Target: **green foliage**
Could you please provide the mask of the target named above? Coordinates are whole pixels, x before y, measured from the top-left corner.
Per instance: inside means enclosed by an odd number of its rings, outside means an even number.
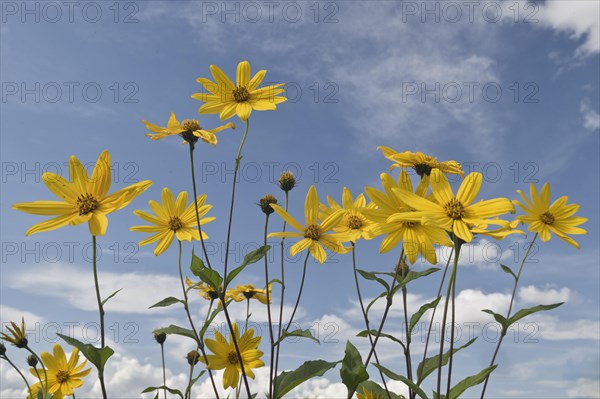
[[[296,387],[310,379],[316,377],[323,376],[325,372],[335,367],[340,362],[328,362],[321,360],[316,360],[314,361],[307,361],[295,370],[291,371],[284,371],[277,377],[275,387],[277,394],[276,398],[279,399]]]
[[[70,345],[78,349],[84,356],[87,359],[94,365],[96,366],[99,375],[102,376],[103,375],[104,367],[107,361],[114,353],[113,349],[107,346],[101,348],[97,348],[90,344],[86,344],[76,339],[66,336],[62,334],[56,334],[61,338]]]
[[[360,354],[354,345],[349,341],[347,341],[345,352],[345,356],[342,362],[342,366],[340,370],[340,374],[342,381],[347,388],[349,394],[354,391],[359,384],[369,379],[369,376]]]

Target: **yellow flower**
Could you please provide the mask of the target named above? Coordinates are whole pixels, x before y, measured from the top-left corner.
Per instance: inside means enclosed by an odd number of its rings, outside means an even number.
[[[149,201],[149,206],[155,215],[139,210],[134,211],[134,214],[148,222],[152,223],[154,226],[133,226],[129,230],[155,234],[139,243],[140,246],[147,245],[159,241],[153,253],[158,256],[168,248],[176,235],[178,240],[183,241],[200,240],[200,236],[197,228],[197,221],[195,207],[193,201],[188,207],[188,199],[187,192],[180,192],[176,200],[171,192],[168,188],[164,188],[162,192],[162,205],[152,200]],[[199,217],[204,216],[212,207],[212,205],[205,205],[206,195],[203,194],[197,197],[196,201]],[[200,224],[203,225],[215,220],[215,217],[200,218]],[[202,238],[207,240],[208,236],[202,231]]]
[[[201,128],[198,120],[191,119],[187,119],[180,123],[176,118],[175,114],[172,112],[170,118],[166,127],[161,127],[144,120],[142,121],[148,130],[154,132],[154,134],[150,133],[145,135],[153,140],[159,140],[166,137],[174,135],[179,135],[184,138],[183,143],[185,144],[190,142],[193,144],[199,138],[205,142],[214,146],[217,142],[216,133],[228,128],[235,129],[235,125],[231,122],[213,129],[207,130]]]
[[[285,84],[278,84],[258,88],[266,74],[267,70],[260,70],[250,80],[250,64],[246,61],[242,61],[237,65],[236,86],[231,80],[217,65],[211,65],[210,69],[215,82],[205,78],[196,79],[209,93],[193,93],[192,98],[205,102],[199,109],[199,114],[220,114],[220,120],[226,120],[237,114],[244,122],[248,119],[252,111],[277,110],[277,104],[284,102],[288,99],[279,95],[285,91],[281,87]]]
[[[237,354],[232,337],[231,336],[228,343],[220,332],[215,330],[215,339],[205,339],[206,345],[214,355],[207,355],[208,364],[207,368],[213,370],[218,370],[225,369],[223,379],[223,388],[237,388],[240,376],[241,370],[240,360]],[[260,359],[263,354],[258,348],[261,340],[260,336],[254,338],[254,329],[249,329],[240,337],[237,323],[233,323],[233,330],[238,346],[246,375],[254,380],[255,376],[252,369],[264,367],[264,362]],[[204,363],[204,359],[200,357],[200,361]]]
[[[188,290],[192,289],[197,290],[200,296],[201,297],[207,300],[215,300],[219,299],[219,293],[213,289],[207,284],[203,282],[194,283],[186,276],[186,285],[188,286]],[[239,302],[244,300],[244,297],[241,295],[233,292],[233,289],[228,289],[225,295],[225,301],[232,300]],[[220,300],[216,306],[221,306]]]
[[[239,285],[234,289],[231,290],[231,294],[233,299],[238,302],[245,299],[255,299],[264,304],[267,304],[267,293],[266,289],[259,289],[250,284],[244,285]],[[269,299],[273,299],[271,294],[272,290],[272,286],[270,283],[268,288],[269,292]],[[235,299],[239,297],[241,299]]]
[[[337,233],[344,233],[348,235],[350,241],[355,242],[360,238],[371,239],[372,237],[368,229],[371,224],[370,220],[365,217],[363,213],[364,209],[374,209],[375,205],[371,203],[367,206],[364,194],[359,194],[354,201],[350,190],[344,186],[342,197],[342,206],[327,195],[327,199],[329,207],[323,204],[320,205],[321,214],[319,219],[323,220],[335,212],[342,211],[343,215],[338,224],[332,229]]]
[[[490,219],[509,212],[514,213],[514,206],[507,198],[499,198],[473,203],[480,190],[482,182],[482,174],[475,172],[469,174],[462,183],[456,195],[454,195],[446,177],[438,168],[431,171],[430,182],[435,202],[426,199],[402,188],[395,189],[407,205],[416,210],[416,212],[400,213],[390,216],[389,221],[421,221],[422,224],[439,227],[453,234],[465,242],[472,242],[474,230],[483,225],[498,225],[505,228],[510,222],[498,219]]]
[[[373,393],[363,388],[363,392],[362,394],[357,392],[357,399],[385,399],[379,394]]]
[[[28,343],[27,336],[25,332],[25,327],[24,318],[22,318],[22,322],[20,328],[16,323],[11,320],[11,325],[7,327],[9,334],[3,333],[0,334],[0,339],[4,340],[10,343],[19,348],[23,348],[27,347]]]
[[[90,179],[85,168],[75,156],[71,156],[69,162],[70,182],[56,174],[47,172],[42,175],[42,179],[49,190],[63,201],[39,201],[14,204],[13,208],[27,213],[39,215],[59,215],[54,218],[34,225],[26,232],[27,236],[36,233],[53,230],[67,225],[78,225],[87,221],[90,233],[94,236],[104,236],[108,225],[107,215],[126,206],[136,197],[152,185],[152,181],[146,180],[132,185],[108,195],[111,183],[111,159],[108,151],[104,151],[100,154]]]
[[[409,151],[407,151],[400,153],[388,147],[382,146],[378,147],[378,149],[382,150],[384,156],[395,163],[390,168],[391,171],[395,168],[413,168],[421,177],[430,175],[432,169],[438,169],[442,172],[448,174],[457,174],[464,177],[464,173],[460,164],[454,160],[439,162],[435,157],[427,155],[421,152],[414,153]]]
[[[307,194],[304,207],[306,224],[305,227],[301,224],[280,206],[273,204],[271,206],[281,218],[298,232],[282,232],[270,233],[267,237],[284,237],[303,238],[289,249],[292,257],[308,248],[311,254],[319,263],[323,264],[327,257],[326,253],[323,246],[336,253],[342,254],[347,253],[350,249],[345,247],[340,243],[343,241],[349,241],[350,237],[345,234],[339,233],[327,233],[335,227],[343,216],[343,211],[335,211],[319,224],[318,216],[319,202],[317,193],[315,187],[311,186]]]
[[[444,230],[436,226],[423,225],[419,220],[389,220],[391,216],[398,213],[405,214],[413,210],[406,204],[403,197],[396,190],[400,188],[412,193],[413,189],[411,180],[407,172],[403,170],[400,174],[397,183],[389,174],[381,173],[380,178],[385,192],[369,187],[364,190],[377,208],[364,211],[365,215],[373,222],[369,230],[373,236],[386,235],[380,246],[380,253],[388,252],[402,241],[404,252],[410,262],[414,264],[420,252],[428,262],[433,264],[437,263],[437,257],[433,244],[450,245],[452,244]],[[415,196],[422,198],[427,194],[429,177],[425,176],[417,187]]]
[[[586,230],[578,227],[577,226],[586,222],[587,218],[573,216],[579,209],[579,204],[571,204],[567,205],[568,197],[564,196],[560,197],[550,205],[550,185],[546,182],[539,195],[534,183],[530,187],[530,201],[521,190],[517,190],[524,202],[516,200],[512,201],[517,205],[527,214],[522,216],[517,216],[517,220],[527,224],[529,231],[538,233],[543,242],[547,242],[551,237],[551,233],[555,234],[561,239],[574,247],[579,248],[579,244],[568,235],[588,234]]]
[[[72,396],[75,388],[80,388],[83,384],[82,379],[90,373],[91,369],[83,370],[88,360],[78,365],[79,359],[79,350],[74,348],[67,363],[65,352],[59,344],[55,344],[53,348],[53,355],[47,352],[42,352],[41,357],[46,367],[47,381],[44,380],[44,371],[41,369],[37,369],[37,373],[42,377],[42,383],[47,384],[49,393],[53,394],[52,399],[62,399],[67,396]],[[42,386],[39,381],[32,386],[32,393],[34,398],[37,398],[37,393]],[[31,374],[37,377],[35,371],[32,367],[30,370]]]

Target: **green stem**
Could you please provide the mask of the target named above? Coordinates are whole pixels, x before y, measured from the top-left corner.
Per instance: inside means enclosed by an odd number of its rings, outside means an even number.
[[[1,356],[0,357],[0,358],[5,359],[16,371],[21,377],[25,383],[29,392],[30,398],[35,399],[32,393],[31,388],[27,380],[23,374],[22,373],[10,359],[5,355]],[[37,374],[37,370],[36,368],[36,372]],[[41,380],[40,383],[41,385]]]
[[[160,344],[161,350],[162,367],[163,377],[163,385],[165,388],[163,389],[164,391],[164,399],[166,399],[167,390],[166,390],[166,374],[165,363],[164,348],[164,344],[162,343]]]
[[[101,348],[105,348],[105,341],[104,316],[105,314],[101,298],[98,278],[97,269],[97,255],[96,240],[96,236],[92,235],[93,247],[93,273],[96,295],[99,312],[100,322]],[[103,373],[98,369],[98,378],[100,382],[103,398],[107,399],[107,395],[106,390]]]
[[[449,348],[450,356],[448,366],[447,388],[446,397],[449,397],[451,382],[453,363],[454,336],[455,330],[455,308],[456,286],[456,273],[452,282],[452,291],[451,295],[452,299],[451,304],[451,327],[450,350]],[[455,237],[455,243],[460,249],[461,243],[458,238]],[[457,259],[454,260],[457,261]]]
[[[421,363],[423,364],[425,363],[430,337],[431,332],[434,321],[435,316],[437,309],[437,305],[433,310],[428,329],[427,334],[423,357]],[[454,249],[453,247],[450,254],[446,265],[444,271],[440,284],[436,298],[440,297],[443,286],[447,273],[449,267],[450,261],[452,258]],[[420,382],[422,377],[422,368],[417,373],[417,382]]]
[[[405,326],[406,338],[405,357],[407,369],[407,378],[411,381],[413,381],[412,372],[412,365],[410,349],[411,339],[410,335],[408,318],[407,303],[407,290],[405,285],[402,288],[403,309],[404,315],[404,322]],[[414,391],[409,388],[409,398],[414,399],[415,395]]]
[[[47,374],[46,367],[40,356],[38,356],[28,345],[24,348],[33,355],[38,361],[42,367],[42,369],[44,373],[44,383],[42,384],[42,381],[38,374],[38,379],[40,380],[40,384],[45,386],[46,393],[48,390],[48,379]],[[36,374],[38,373],[37,368],[33,368],[36,370]]]
[[[229,215],[229,220],[227,232],[223,278],[225,282],[227,281],[227,277],[229,253],[229,248],[231,240],[231,234],[233,218],[233,213],[235,202],[235,194],[237,175],[242,155],[242,151],[247,135],[249,128],[249,120],[246,120],[246,128],[236,156],[232,187],[231,201]],[[238,359],[242,359],[241,353],[239,347],[233,328],[231,320],[224,297],[224,294],[227,288],[227,284],[226,282],[223,287],[223,294],[220,299],[222,303],[224,312],[235,348]],[[251,398],[251,393],[243,361],[240,361],[240,366],[248,397]]]
[[[460,243],[455,237],[454,242],[454,259],[453,266],[448,284],[447,292],[445,298],[443,318],[441,326],[441,333],[440,348],[438,364],[437,389],[436,393],[440,394],[441,390],[441,383],[442,365],[446,323],[450,296],[456,275],[457,272],[458,260],[460,252]],[[452,358],[452,354],[450,351],[450,358]],[[452,330],[453,332],[453,325]]]
[[[396,267],[395,270],[392,283],[388,294],[386,297],[387,303],[377,332],[369,353],[364,363],[365,367],[367,367],[369,363],[371,358],[375,352],[375,349],[382,332],[384,326],[390,309],[393,302],[393,294],[399,272],[402,267]],[[401,252],[398,264],[401,264],[404,260],[404,248]],[[358,387],[354,387],[349,393],[348,398],[352,397],[357,388]],[[370,336],[370,331],[368,331],[368,332]]]
[[[212,269],[211,265],[206,248],[205,243],[203,238],[198,206],[197,201],[198,194],[197,193],[195,173],[194,160],[193,154],[195,146],[192,142],[189,142],[189,148],[192,182],[194,198],[193,199],[195,210],[197,225],[200,237],[201,244],[206,263],[209,269]]]
[[[355,248],[355,244],[356,243],[352,242],[352,257],[354,276],[358,299],[360,305],[369,339],[371,346],[373,345],[373,339],[370,333],[370,325],[367,313],[366,312],[362,298],[359,282],[356,264]],[[380,376],[388,397],[388,399],[391,399],[391,395],[388,389],[386,381],[382,371],[379,369]],[[381,365],[380,364],[376,350],[374,353],[375,360],[377,365]]]
[[[522,259],[513,287],[509,308],[506,317],[507,321],[510,317],[519,280],[526,260],[538,236],[537,232],[527,249],[523,259]],[[489,367],[493,366],[495,360],[499,352],[500,347],[502,343],[503,339],[507,332],[503,328],[498,342],[496,347]],[[483,386],[482,393],[480,399],[484,399],[485,394],[490,375],[489,373],[486,378]]]
[[[189,377],[188,381],[188,385],[185,392],[185,398],[191,398],[191,385],[193,376],[194,364],[191,364],[190,367]]]
[[[283,314],[284,297],[285,289],[285,263],[284,248],[285,238],[282,237],[280,245],[280,254],[281,262],[280,266],[281,274],[281,292],[279,313],[278,322],[278,334],[277,339],[280,340],[282,332]],[[273,395],[271,399],[277,395],[276,387],[276,383],[278,367],[279,363],[280,345],[277,345],[276,351],[275,362],[275,368],[271,380],[271,384],[273,387]],[[285,190],[285,211],[288,212],[289,198],[289,192]],[[287,224],[284,219],[283,223],[282,232],[286,231]]]
[[[237,175],[239,168],[240,162],[242,157],[241,153],[246,139],[249,127],[249,120],[246,120],[246,126],[244,134],[238,150],[238,152],[235,160],[235,164],[232,187],[231,201],[229,215],[229,220],[227,232],[226,247],[225,257],[224,264],[224,273],[223,280],[227,282],[228,259],[230,241],[232,226],[234,205],[235,203],[235,191],[236,187]],[[227,287],[225,285],[224,289],[225,291]]]
[[[307,263],[310,253],[308,250],[306,255],[303,268],[303,272],[300,285],[298,296],[291,316],[286,328],[285,327],[285,332],[288,332],[289,329],[291,324],[292,323],[300,301],[302,294],[306,275],[307,267]]]
[[[274,353],[274,347],[273,349],[274,339],[272,321],[271,309],[270,305],[271,301],[270,294],[268,266],[268,257],[266,254],[264,257],[266,293],[267,311],[269,328],[270,348],[269,378],[269,388],[268,399],[272,399],[272,384],[273,378],[272,371],[273,373]],[[267,245],[268,226],[269,218],[270,214],[266,214],[264,230],[264,244],[262,245]]]
[[[178,260],[178,266],[180,281],[184,297],[184,309],[186,313],[191,328],[194,334],[198,349],[200,349],[204,359],[211,382],[214,391],[217,399],[219,399],[218,391],[213,377],[212,372],[208,367],[208,360],[202,339],[200,338],[196,329],[193,322],[190,312],[189,313],[188,297],[183,278],[181,257],[182,259],[182,245],[180,240],[178,240],[179,251]]]

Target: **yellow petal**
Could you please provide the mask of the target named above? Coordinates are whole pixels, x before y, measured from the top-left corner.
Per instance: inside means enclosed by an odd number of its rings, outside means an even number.
[[[290,249],[290,255],[293,256],[303,251],[310,246],[313,242],[312,240],[307,238],[303,238],[303,239],[293,245]]]
[[[318,222],[318,208],[319,204],[318,197],[315,186],[313,184],[309,190],[306,197],[305,202],[305,216],[307,225],[316,225]]]
[[[267,71],[265,70],[259,70],[253,77],[250,81],[247,86],[247,91],[252,91],[256,89],[262,82],[263,81]]]
[[[327,257],[326,253],[321,244],[317,242],[313,242],[309,247],[310,253],[320,264],[323,264],[327,258]]]
[[[430,176],[430,182],[432,189],[434,195],[439,204],[446,204],[451,201],[454,196],[448,181],[444,174],[437,169],[432,169]]]
[[[243,61],[238,64],[236,73],[237,87],[244,87],[248,86],[250,79],[250,65],[248,61]]]
[[[220,120],[225,120],[230,118],[234,115],[236,114],[237,107],[238,103],[234,102],[230,102],[225,105],[221,111],[220,116]]]
[[[457,193],[456,199],[465,207],[471,204],[479,193],[482,183],[482,177],[481,173],[473,172],[468,175],[464,180],[461,185]]]
[[[247,102],[240,102],[242,103],[238,103],[236,109],[236,113],[241,120],[245,121],[250,117],[252,110],[252,106]]]
[[[70,178],[75,188],[78,192],[78,194],[84,194],[88,192],[88,175],[84,167],[81,163],[75,156],[70,156],[69,162]]]
[[[162,202],[163,206],[166,211],[168,216],[171,217],[176,216],[176,207],[173,195],[171,191],[167,188],[165,187],[162,191]]]
[[[212,74],[215,81],[220,87],[224,87],[227,90],[234,91],[235,87],[233,83],[229,78],[219,67],[215,65],[211,65],[210,68],[211,74]]]
[[[300,223],[281,207],[275,204],[271,204],[271,206],[278,215],[287,223],[292,227],[298,231],[303,232],[304,232],[305,228]]]
[[[76,216],[73,214],[68,214],[66,215],[62,215],[55,218],[50,219],[46,221],[38,223],[29,228],[26,233],[26,236],[41,232],[54,230],[64,226],[68,224]]]
[[[78,195],[77,190],[73,185],[61,176],[50,172],[47,172],[42,175],[42,179],[48,189],[53,193],[60,199],[71,203],[75,203]]]
[[[109,152],[105,150],[100,155],[97,161],[90,180],[89,187],[90,193],[94,195],[97,198],[101,198],[105,197],[109,190],[111,185],[111,158]]]
[[[17,203],[12,206],[13,209],[31,214],[40,215],[64,215],[68,213],[73,213],[78,210],[72,205],[64,202],[54,201],[33,201],[35,202]]]

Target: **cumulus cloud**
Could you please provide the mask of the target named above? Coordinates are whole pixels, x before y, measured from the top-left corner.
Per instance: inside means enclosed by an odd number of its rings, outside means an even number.
[[[597,110],[593,108],[590,100],[587,96],[580,102],[580,111],[582,115],[583,119],[583,124],[585,128],[592,131],[600,129],[600,115]]]

